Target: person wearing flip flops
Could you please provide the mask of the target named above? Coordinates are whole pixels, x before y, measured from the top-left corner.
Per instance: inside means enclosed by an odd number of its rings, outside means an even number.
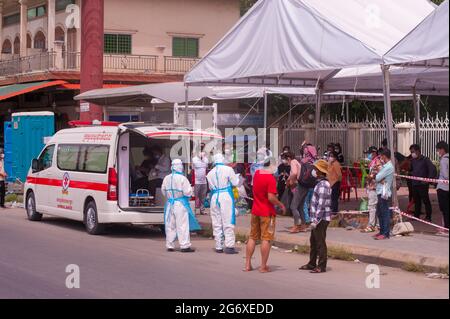
[[[389,207],[390,200],[392,196],[392,189],[395,170],[394,166],[391,160],[391,151],[388,149],[384,149],[380,154],[383,165],[381,169],[377,174],[375,178],[376,184],[376,191],[378,199],[377,208],[377,214],[380,224],[380,232],[374,236],[374,240],[382,240],[390,238],[390,228],[392,213]]]
[[[283,214],[286,209],[283,203],[278,200],[277,195],[276,179],[273,175],[275,171],[274,158],[267,158],[263,169],[257,171],[254,178],[253,191],[254,201],[251,218],[251,229],[249,239],[246,248],[246,262],[244,271],[248,272],[253,270],[251,260],[254,253],[257,241],[261,241],[261,265],[259,271],[263,274],[271,271],[267,264],[271,248],[271,243],[274,241],[276,218],[277,213],[276,208],[277,206]]]
[[[314,165],[313,175],[315,175],[318,181],[314,189],[313,196],[311,202],[311,222],[310,251],[310,260],[307,264],[299,268],[301,270],[310,270],[311,273],[321,273],[326,272],[327,264],[327,256],[326,233],[329,224],[331,220],[331,199],[332,189],[328,180],[327,181],[328,166],[328,162],[324,160],[319,160]]]
[[[368,226],[360,232],[364,233],[373,233],[379,229],[379,222],[377,217],[376,210],[378,199],[376,191],[376,185],[375,176],[380,170],[382,166],[380,158],[378,154],[378,150],[375,146],[371,146],[367,152],[371,161],[369,164],[369,173],[367,187],[366,189],[368,197],[368,203],[369,217]]]

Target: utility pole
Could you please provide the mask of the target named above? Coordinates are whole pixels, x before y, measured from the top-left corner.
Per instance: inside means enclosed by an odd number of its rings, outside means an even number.
[[[80,82],[80,89],[81,93],[95,89],[103,88],[103,64],[104,42],[104,0],[90,0],[81,2],[81,59]],[[80,103],[80,120],[84,121],[103,120],[103,107],[82,101]]]

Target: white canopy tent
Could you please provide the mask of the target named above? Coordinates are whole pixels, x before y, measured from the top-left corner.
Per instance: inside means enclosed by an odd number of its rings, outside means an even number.
[[[220,100],[232,100],[241,99],[262,98],[266,99],[266,96],[275,94],[298,98],[296,105],[316,104],[316,90],[312,88],[286,87],[264,87],[260,86],[250,87],[224,86],[217,86],[215,87],[209,87],[212,93],[211,95],[197,98],[197,101],[206,98],[217,101]],[[347,104],[352,101],[356,100],[371,101],[383,101],[383,93],[377,93],[352,92],[346,91],[335,91],[337,92],[324,93],[322,97],[322,104],[331,104],[336,103],[343,104],[343,103]],[[413,96],[409,94],[394,94],[390,96],[394,100],[413,100]],[[152,104],[172,103],[169,101],[165,101],[161,99],[152,99]],[[267,126],[267,110],[265,110],[265,126]],[[267,107],[267,103],[265,103],[265,107]]]
[[[346,68],[381,65],[383,81],[380,80],[385,98],[386,121],[391,124],[392,116],[390,102],[389,70],[384,65],[383,56],[407,35],[436,8],[429,0],[343,0],[339,1],[307,0],[260,0],[185,77],[185,84],[190,85],[235,85],[292,86],[313,87],[317,88],[316,117],[316,139],[318,132],[319,117],[322,101],[322,94],[329,80],[335,77],[340,70]],[[387,135],[393,150],[392,127]],[[356,86],[348,86],[342,90],[352,90]]]
[[[419,66],[430,67],[449,67],[449,1],[446,0],[433,12],[390,50],[384,56],[384,64],[389,65]]]
[[[189,85],[246,85],[315,87],[333,77],[343,68],[382,64],[382,56],[429,14],[434,10],[435,6],[427,0],[337,0],[333,1],[313,0],[259,0],[249,11],[185,77],[185,83]]]
[[[78,95],[73,99],[96,103],[102,105],[118,105],[132,102],[137,103],[142,102],[149,103],[153,97],[172,103],[179,103],[184,102],[186,97],[185,93],[186,91],[184,83],[180,82],[170,82],[168,83],[152,84],[140,85],[106,89],[95,89]],[[196,88],[191,88],[189,93],[190,101],[194,101],[214,93],[209,87],[194,87]]]
[[[392,85],[390,82],[390,71],[388,65],[398,65],[407,66],[413,69],[420,67],[432,68],[434,74],[431,78],[424,72],[417,72],[417,79],[413,86],[413,91],[414,97],[417,90],[417,86],[432,83],[436,88],[442,92],[446,91],[446,95],[449,96],[449,75],[448,71],[449,65],[449,1],[447,0],[433,12],[413,30],[394,46],[384,57],[384,64],[386,65],[383,69],[385,88],[385,103],[389,111],[391,102],[390,93]],[[416,100],[415,108],[416,141],[420,141],[419,119],[420,115],[420,104]]]
[[[436,6],[427,0],[338,0],[334,1],[312,0],[259,0],[249,11],[185,77],[185,82],[188,86],[207,85],[218,85],[312,87],[317,89],[316,113],[320,114],[322,95],[328,81],[332,79],[344,68],[383,65],[383,55],[435,10]],[[349,86],[337,90],[354,90],[354,85]],[[316,116],[316,128],[320,117]]]

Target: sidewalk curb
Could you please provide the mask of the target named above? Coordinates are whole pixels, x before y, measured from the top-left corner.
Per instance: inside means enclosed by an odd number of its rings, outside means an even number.
[[[416,254],[406,253],[402,251],[389,249],[378,249],[362,245],[351,244],[327,240],[328,247],[343,248],[351,252],[354,257],[360,261],[366,263],[398,268],[402,268],[407,263],[414,263],[423,266],[426,271],[434,272],[438,272],[441,268],[449,265],[449,260],[445,258],[420,254]],[[277,233],[273,244],[278,247],[284,249],[292,249],[297,245],[305,245],[309,246],[309,237],[294,238],[292,235]],[[246,227],[238,227],[235,228],[235,234],[250,234],[250,229]],[[209,229],[212,225],[210,222],[200,222],[201,226]]]

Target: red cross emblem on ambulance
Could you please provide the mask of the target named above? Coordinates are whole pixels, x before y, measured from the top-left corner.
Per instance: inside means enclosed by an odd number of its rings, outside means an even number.
[[[68,194],[68,190],[70,185],[70,177],[68,173],[67,172],[63,175],[62,184],[62,190],[63,194]]]

